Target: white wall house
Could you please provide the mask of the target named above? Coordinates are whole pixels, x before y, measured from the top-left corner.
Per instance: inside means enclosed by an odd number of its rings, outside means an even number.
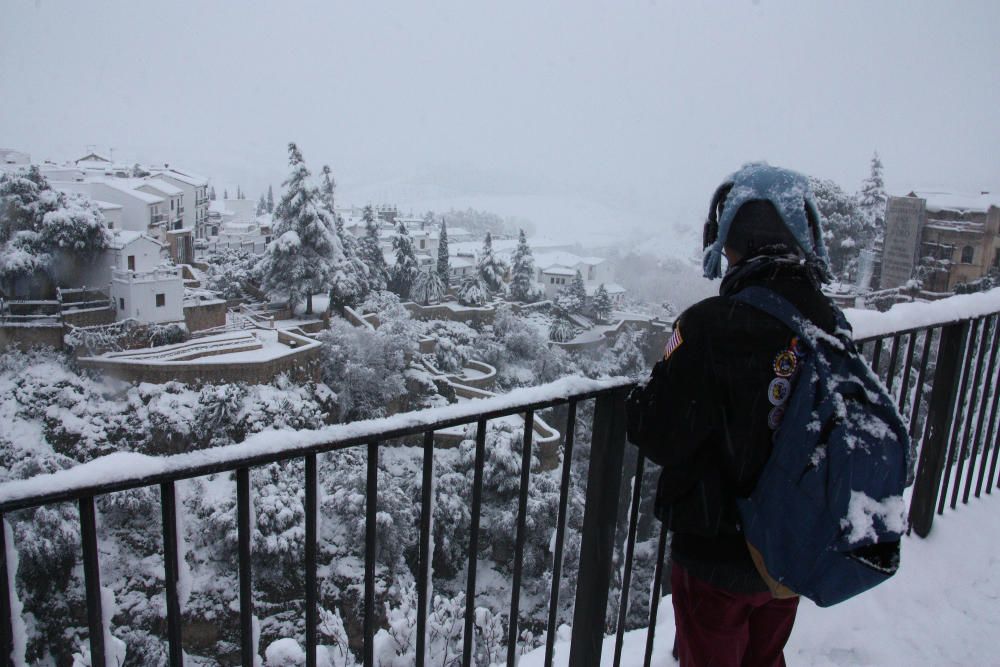
[[[208,221],[208,179],[183,169],[163,167],[164,168],[149,168],[154,175],[181,189],[184,195],[183,227],[192,230],[195,238],[207,238],[206,228]]]
[[[165,246],[153,238],[140,232],[115,230],[112,235],[110,244],[92,264],[81,271],[79,278],[80,286],[93,287],[109,292],[112,279],[112,270],[131,271],[142,273],[154,270],[167,261]]]
[[[600,284],[604,284],[613,302],[620,303],[624,299],[625,289],[614,283],[614,277],[610,264],[606,259],[598,257],[582,257],[565,251],[542,252],[534,256],[537,273],[537,280],[543,287],[546,297],[551,299],[563,288],[571,283],[577,271],[581,273],[588,296],[591,296]]]
[[[117,312],[117,319],[122,320],[132,318],[144,322],[157,323],[178,322],[184,320],[183,304],[184,288],[181,267],[164,266],[144,272],[114,269],[112,275],[110,295]]]
[[[164,229],[167,217],[163,210],[166,206],[166,201],[163,197],[131,188],[126,182],[116,179],[101,179],[82,182],[70,181],[51,181],[52,188],[67,192],[78,192],[86,195],[93,199],[115,204],[121,207],[121,228],[130,231],[148,233],[161,241],[165,240]]]
[[[166,216],[166,229],[179,229],[183,226],[184,202],[183,190],[160,178],[149,178],[147,179],[129,179],[128,184],[137,190],[162,197],[167,202],[163,207],[163,211]]]
[[[122,218],[123,206],[101,200],[92,200],[94,205],[101,211],[106,221],[108,229],[113,231],[123,229],[122,224]]]

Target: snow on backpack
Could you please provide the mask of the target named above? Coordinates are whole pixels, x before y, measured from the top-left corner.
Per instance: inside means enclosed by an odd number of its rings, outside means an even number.
[[[776,596],[803,595],[822,607],[837,604],[886,580],[898,570],[900,539],[906,528],[905,507],[902,495],[907,479],[909,434],[888,392],[856,350],[841,312],[837,311],[838,331],[832,336],[809,322],[785,298],[763,287],[748,287],[732,297],[781,321],[798,337],[791,368],[793,384],[774,436],[773,450],[750,497],[737,499],[743,531],[756,566]]]

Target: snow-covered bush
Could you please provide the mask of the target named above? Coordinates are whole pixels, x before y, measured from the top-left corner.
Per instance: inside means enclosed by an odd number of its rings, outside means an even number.
[[[479,276],[475,274],[471,274],[463,280],[458,290],[457,295],[459,301],[462,305],[472,307],[477,307],[485,305],[490,297],[489,290],[487,286]]]

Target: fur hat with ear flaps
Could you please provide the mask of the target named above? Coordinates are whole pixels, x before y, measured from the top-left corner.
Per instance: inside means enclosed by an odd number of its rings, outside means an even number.
[[[830,280],[827,251],[823,241],[820,217],[807,177],[794,171],[770,166],[765,163],[752,163],[745,166],[728,178],[716,191],[706,226],[703,266],[705,277],[712,279],[721,277],[721,261],[724,247],[735,217],[742,205],[754,201],[770,202],[799,247],[796,249],[806,263],[814,266],[823,281]]]

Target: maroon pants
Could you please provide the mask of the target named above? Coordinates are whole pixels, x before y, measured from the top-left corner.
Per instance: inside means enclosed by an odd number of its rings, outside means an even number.
[[[672,566],[672,598],[675,615],[676,633],[676,649],[681,667],[784,667],[783,648],[791,633],[799,598],[774,599],[769,592],[750,594],[732,593],[691,576],[675,562]]]

